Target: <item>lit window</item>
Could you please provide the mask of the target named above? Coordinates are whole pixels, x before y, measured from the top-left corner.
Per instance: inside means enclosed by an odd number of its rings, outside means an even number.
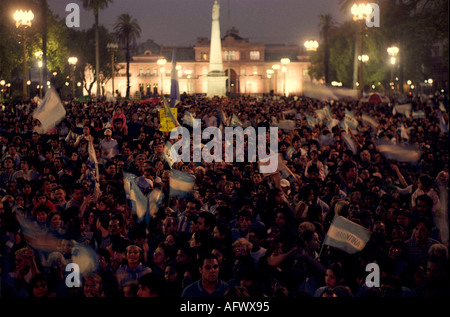
[[[143,69],[139,69],[139,76],[143,76],[144,74],[144,70]]]
[[[254,75],[258,75],[258,70],[257,66],[253,66],[252,69],[252,74]]]
[[[258,51],[251,51],[250,54],[250,59],[253,60],[259,60],[260,58],[260,52]]]
[[[224,60],[239,60],[239,52],[235,51],[224,51]]]

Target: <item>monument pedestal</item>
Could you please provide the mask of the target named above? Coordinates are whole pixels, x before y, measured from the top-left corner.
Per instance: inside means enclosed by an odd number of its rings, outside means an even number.
[[[228,78],[223,71],[213,71],[208,73],[207,78],[207,96],[208,98],[212,98],[216,96],[218,97],[222,97],[226,96],[226,81]]]

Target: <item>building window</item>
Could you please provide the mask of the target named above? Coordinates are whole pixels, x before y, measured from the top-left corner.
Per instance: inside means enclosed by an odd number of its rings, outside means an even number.
[[[151,68],[147,68],[146,72],[146,76],[149,77],[151,76],[150,69]]]
[[[224,60],[239,60],[239,52],[237,51],[224,51]]]
[[[250,59],[253,60],[260,60],[260,52],[258,51],[250,51]]]
[[[253,66],[252,69],[252,74],[254,75],[258,75],[258,70],[257,66]]]
[[[201,53],[201,59],[205,61],[209,60],[208,59],[208,54],[206,53]]]
[[[144,70],[143,69],[139,69],[139,75],[140,77],[144,76]]]
[[[308,69],[304,68],[303,71],[303,77],[308,77],[309,76],[308,71]]]

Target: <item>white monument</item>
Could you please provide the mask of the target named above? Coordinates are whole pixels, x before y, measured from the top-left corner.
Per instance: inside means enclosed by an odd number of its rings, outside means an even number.
[[[221,97],[226,96],[226,83],[227,77],[223,71],[222,52],[220,30],[220,24],[219,20],[220,12],[220,6],[216,0],[215,1],[212,10],[212,25],[211,32],[210,51],[210,55],[209,72],[207,76],[207,97],[211,98],[216,96]]]

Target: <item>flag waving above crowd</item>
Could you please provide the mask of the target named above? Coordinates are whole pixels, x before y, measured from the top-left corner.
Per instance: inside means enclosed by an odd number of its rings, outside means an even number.
[[[36,132],[41,133],[47,133],[51,129],[55,127],[66,115],[66,111],[55,89],[52,87],[48,89],[44,99],[42,103],[37,107],[33,113],[33,118],[39,120],[41,125],[36,127]]]

